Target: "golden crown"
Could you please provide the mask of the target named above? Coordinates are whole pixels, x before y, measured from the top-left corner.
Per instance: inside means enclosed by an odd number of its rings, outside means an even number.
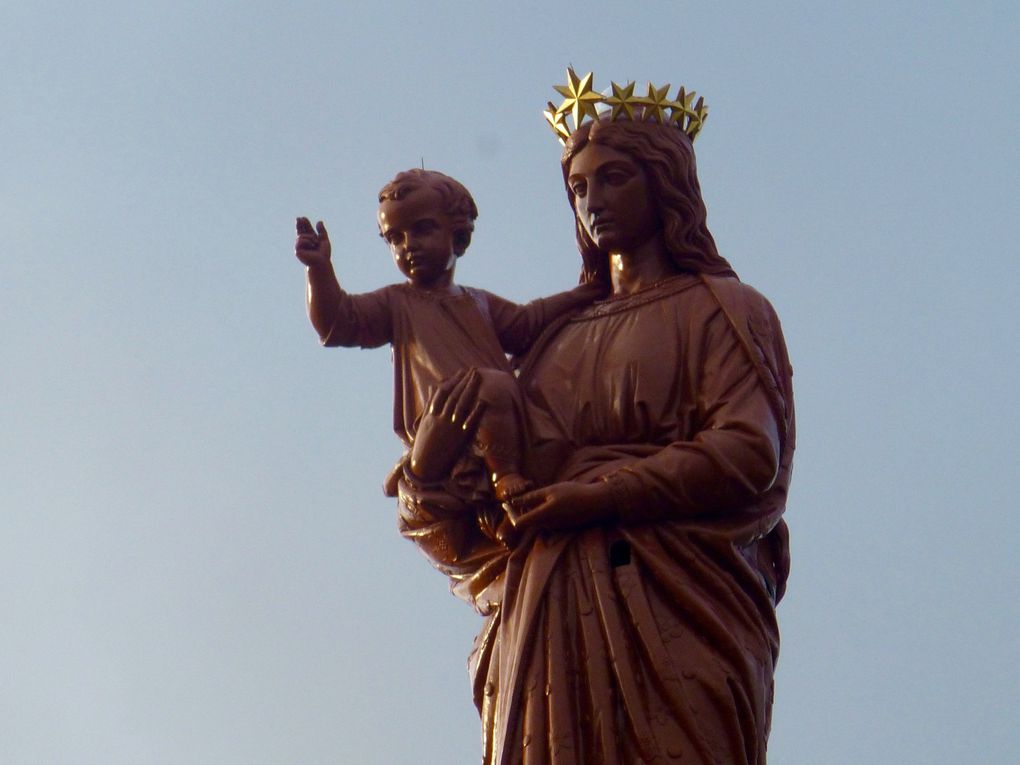
[[[593,72],[579,78],[571,66],[567,70],[568,84],[553,86],[566,99],[557,107],[550,101],[543,114],[562,145],[572,132],[568,127],[566,115],[571,114],[574,131],[588,118],[599,119],[607,110],[611,121],[625,119],[674,125],[685,133],[693,141],[700,131],[707,117],[708,109],[702,96],[694,103],[695,91],[688,92],[681,86],[675,99],[668,99],[669,83],[659,88],[649,82],[646,96],[634,95],[635,82],[631,81],[624,87],[611,82],[612,96],[592,90]]]

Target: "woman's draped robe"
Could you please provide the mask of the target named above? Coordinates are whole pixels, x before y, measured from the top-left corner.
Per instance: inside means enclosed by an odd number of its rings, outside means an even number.
[[[773,606],[783,592],[788,566],[787,532],[782,520],[794,444],[791,371],[778,320],[765,298],[735,279],[681,275],[634,295],[598,304],[549,329],[530,352],[521,373],[530,422],[532,473],[538,482],[607,480],[619,518],[615,522],[529,536],[509,552],[483,532],[493,508],[478,501],[471,478],[456,474],[441,485],[423,486],[406,477],[400,484],[400,527],[452,581],[452,589],[487,617],[470,658],[476,703],[482,716],[484,761],[492,765],[568,765],[656,763],[764,763],[779,638]]]

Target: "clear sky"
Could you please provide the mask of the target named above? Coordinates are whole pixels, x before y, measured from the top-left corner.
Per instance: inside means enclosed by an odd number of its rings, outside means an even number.
[[[321,350],[304,314],[303,270],[292,254],[295,215],[326,219],[341,280],[352,290],[368,290],[399,278],[375,228],[375,192],[396,172],[422,163],[463,180],[481,210],[473,245],[458,267],[459,280],[523,300],[571,286],[579,268],[558,163],[559,148],[540,113],[569,64],[608,80],[684,84],[705,95],[712,112],[696,147],[710,225],[722,252],[780,311],[796,371],[799,447],[788,515],[793,537],[793,576],[779,612],[783,638],[769,761],[778,765],[1020,762],[1020,576],[1016,306],[1020,282],[1020,7],[1015,2],[697,3],[550,3],[124,2],[5,2],[0,17],[0,756],[2,764],[475,763],[481,747],[464,664],[479,621],[395,529],[395,507],[379,488],[400,447],[391,430],[391,370],[387,351]]]

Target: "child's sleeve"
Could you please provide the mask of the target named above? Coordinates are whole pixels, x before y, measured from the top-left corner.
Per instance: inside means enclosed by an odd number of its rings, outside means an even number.
[[[395,297],[392,285],[372,292],[360,294],[351,294],[342,290],[336,313],[336,317],[330,330],[322,340],[323,346],[337,346],[371,348],[378,347],[392,342],[393,333],[392,310],[391,303]]]
[[[584,284],[567,291],[535,300],[523,305],[514,303],[491,293],[486,293],[490,311],[497,336],[504,351],[513,354],[520,354],[527,351],[545,327],[561,316],[588,305],[605,294],[603,288],[592,284]]]

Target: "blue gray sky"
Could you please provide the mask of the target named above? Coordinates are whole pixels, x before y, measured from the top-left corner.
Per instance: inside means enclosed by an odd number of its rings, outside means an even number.
[[[1020,10],[1014,2],[696,3],[542,3],[114,2],[8,2],[0,12],[0,557],[0,762],[16,765],[476,762],[481,748],[464,665],[479,620],[395,531],[395,509],[379,486],[400,448],[390,429],[391,375],[387,351],[321,350],[304,314],[303,271],[292,254],[295,215],[326,220],[345,287],[366,291],[399,278],[375,229],[375,193],[395,172],[424,163],[458,177],[473,191],[481,212],[472,246],[458,266],[458,279],[522,301],[573,285],[579,266],[558,165],[559,148],[540,113],[569,64],[609,80],[684,84],[705,95],[712,113],[697,145],[701,181],[719,249],[780,311],[796,372],[800,440],[788,517],[793,536],[793,578],[779,613],[783,637],[769,760],[778,765],[1018,762],[1016,711],[1020,702],[1017,434],[1020,147]]]

